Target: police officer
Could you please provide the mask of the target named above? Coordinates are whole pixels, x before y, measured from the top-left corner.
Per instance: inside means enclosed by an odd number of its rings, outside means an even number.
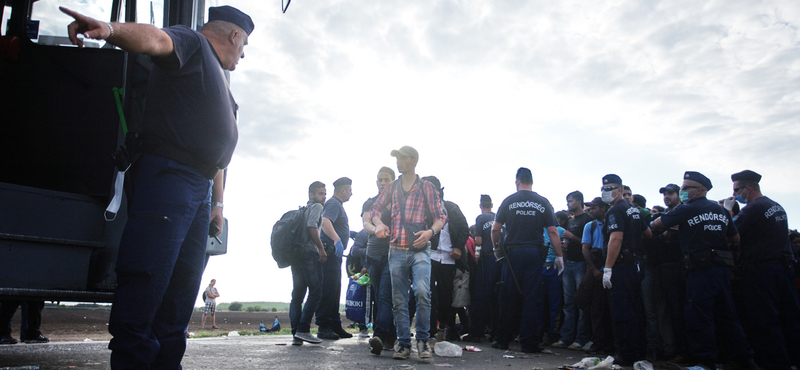
[[[469,342],[479,343],[483,341],[487,325],[489,328],[489,336],[494,337],[498,319],[497,308],[497,296],[495,288],[497,281],[497,260],[494,255],[491,234],[491,229],[495,219],[495,214],[492,210],[493,204],[490,195],[483,194],[480,198],[481,215],[476,218],[475,229],[476,236],[475,240],[478,257],[477,268],[474,275],[474,288],[471,292],[470,333],[464,339]]]
[[[748,169],[732,175],[734,198],[745,205],[734,222],[740,234],[741,240],[741,265],[740,274],[742,282],[742,318],[748,329],[748,336],[756,355],[756,361],[764,370],[789,369],[791,364],[800,367],[800,309],[793,284],[793,270],[791,264],[793,255],[787,232],[788,224],[786,212],[778,203],[761,194],[759,183],[762,176]]]
[[[516,331],[511,328],[519,322],[519,338],[522,353],[540,352],[538,332],[542,319],[541,315],[535,315],[536,299],[542,300],[535,292],[540,283],[542,275],[543,258],[547,251],[544,247],[543,229],[547,230],[557,257],[554,263],[560,275],[564,268],[560,238],[556,228],[557,222],[554,215],[553,208],[547,199],[532,191],[532,175],[530,170],[524,167],[517,170],[516,181],[517,192],[506,198],[500,206],[491,230],[491,237],[495,247],[499,248],[501,228],[505,225],[507,232],[502,246],[508,258],[502,265],[502,283],[499,294],[500,314],[496,338],[493,348],[507,349]]]
[[[706,194],[712,187],[711,181],[699,172],[687,171],[679,194],[682,204],[654,221],[651,226],[657,231],[679,225],[679,240],[684,257],[688,264],[685,314],[690,353],[703,366],[710,369],[715,369],[718,352],[715,334],[724,341],[728,352],[737,364],[739,369],[757,369],[752,360],[753,353],[747,342],[741,325],[736,315],[731,297],[730,285],[732,260],[728,243],[739,243],[739,238],[736,226],[731,222],[729,213],[716,202],[707,199]]]
[[[643,238],[651,239],[652,234],[641,216],[639,209],[623,199],[623,187],[621,178],[613,173],[602,177],[602,200],[611,206],[605,216],[603,227],[606,260],[603,277],[603,286],[611,291],[611,307],[617,351],[614,363],[623,366],[632,366],[635,361],[645,360],[646,354],[644,312],[642,299],[640,269],[637,260],[641,257],[634,254],[642,249]]]

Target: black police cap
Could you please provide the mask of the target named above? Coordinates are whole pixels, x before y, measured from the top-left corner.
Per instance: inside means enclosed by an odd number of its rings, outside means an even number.
[[[213,7],[209,8],[209,15],[208,20],[211,21],[217,20],[226,21],[235,24],[240,27],[249,35],[251,34],[254,28],[254,24],[250,16],[241,11],[240,10],[230,6],[221,6],[217,7]]]
[[[352,185],[352,180],[346,177],[343,177],[338,179],[333,183],[334,187],[337,187],[345,185]]]
[[[622,184],[622,180],[621,179],[618,175],[614,174],[607,174],[602,178],[603,184],[604,185],[612,183],[618,184]]]
[[[757,183],[761,180],[762,176],[759,174],[751,170],[745,170],[731,175],[732,181],[749,181]]]
[[[694,171],[686,171],[684,175],[684,180],[691,180],[699,183],[703,186],[708,190],[712,189],[712,184],[710,180],[704,175],[698,172]]]

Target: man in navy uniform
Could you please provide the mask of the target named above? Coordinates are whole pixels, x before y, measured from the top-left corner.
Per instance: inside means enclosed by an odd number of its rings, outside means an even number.
[[[559,234],[556,228],[557,222],[551,205],[547,199],[532,191],[532,175],[530,170],[524,167],[517,170],[516,181],[517,192],[506,198],[500,206],[491,230],[491,237],[495,248],[499,248],[501,227],[506,226],[506,236],[502,247],[507,256],[506,261],[502,266],[502,284],[499,295],[500,307],[500,315],[494,348],[508,349],[508,345],[517,331],[511,328],[519,321],[519,337],[522,353],[540,352],[538,330],[541,325],[542,317],[534,314],[538,295],[534,293],[539,286],[542,276],[543,258],[547,251],[544,247],[544,237],[541,230],[546,229],[556,254],[555,266],[557,266],[559,275],[563,272],[564,265]]]
[[[617,351],[614,363],[624,366],[632,366],[634,362],[645,359],[646,354],[645,328],[641,286],[638,261],[641,257],[637,255],[642,249],[643,237],[649,239],[652,235],[649,229],[642,219],[639,209],[623,199],[623,187],[621,178],[614,174],[608,174],[602,178],[603,185],[601,189],[602,200],[611,206],[606,214],[603,226],[606,259],[603,277],[603,286],[611,291],[611,307]]]
[[[481,214],[477,217],[475,225],[475,239],[476,251],[479,250],[477,267],[474,278],[474,289],[471,293],[470,332],[464,340],[479,343],[483,341],[486,328],[488,325],[490,337],[494,336],[498,317],[497,312],[497,295],[495,291],[497,263],[493,250],[491,236],[491,229],[495,219],[495,214],[492,210],[493,206],[491,196],[484,194],[480,198],[480,204]]]
[[[732,175],[734,195],[739,202],[746,204],[734,222],[741,236],[741,268],[738,272],[742,279],[742,318],[748,329],[748,335],[756,356],[756,361],[764,370],[787,369],[792,365],[800,367],[800,308],[793,284],[792,251],[787,232],[788,224],[786,212],[778,203],[761,194],[759,183],[762,176],[750,170],[746,170]]]
[[[321,339],[329,339],[334,340],[342,338],[351,338],[352,334],[342,329],[339,307],[341,288],[342,260],[343,252],[347,247],[350,237],[349,223],[347,215],[343,207],[343,203],[349,201],[352,195],[352,181],[345,176],[334,181],[334,196],[325,202],[322,215],[322,230],[320,237],[328,255],[327,260],[322,263],[322,294],[316,312],[316,323],[319,328],[317,336]]]
[[[725,342],[727,352],[737,364],[739,369],[757,369],[752,360],[753,353],[748,344],[741,325],[736,315],[731,296],[730,286],[732,259],[728,244],[740,242],[736,226],[731,222],[729,213],[716,202],[707,199],[706,194],[712,187],[711,181],[699,172],[687,171],[679,194],[682,204],[654,221],[651,226],[657,231],[679,225],[679,241],[684,257],[688,264],[688,272],[686,284],[686,325],[690,354],[703,366],[709,369],[715,369],[718,353],[715,335]]]

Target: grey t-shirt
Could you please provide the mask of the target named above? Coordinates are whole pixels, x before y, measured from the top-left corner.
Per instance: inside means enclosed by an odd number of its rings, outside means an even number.
[[[305,212],[306,228],[313,227],[318,229],[318,233],[321,228],[323,205],[310,200],[307,205],[307,208]],[[306,230],[305,237],[305,241],[303,245],[303,251],[311,251],[318,255],[319,255],[318,247],[308,233],[307,228]]]

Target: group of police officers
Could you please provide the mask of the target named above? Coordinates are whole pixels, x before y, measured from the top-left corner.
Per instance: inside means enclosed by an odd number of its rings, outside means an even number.
[[[623,199],[623,181],[618,175],[610,174],[602,177],[601,200],[609,206],[602,221],[604,265],[602,283],[609,292],[616,351],[615,362],[626,367],[646,358],[645,320],[641,283],[643,274],[642,261],[646,248],[661,248],[666,244],[654,242],[672,235],[677,241],[682,262],[674,268],[680,272],[668,277],[685,285],[681,328],[675,332],[686,341],[689,361],[709,369],[724,361],[737,369],[781,369],[800,368],[800,304],[793,284],[794,276],[792,265],[794,251],[789,241],[786,211],[777,203],[761,194],[759,183],[761,176],[753,171],[747,170],[732,175],[733,195],[726,206],[736,201],[746,205],[735,218],[730,210],[705,197],[713,183],[700,172],[686,171],[681,187],[673,185],[667,190],[678,191],[680,202],[647,224],[638,207]],[[532,191],[533,178],[529,169],[519,168],[516,178],[517,192],[505,199],[499,208],[491,228],[491,244],[483,240],[484,248],[491,245],[500,261],[499,321],[493,347],[504,349],[517,333],[523,353],[541,351],[537,335],[541,318],[534,314],[543,261],[543,229],[549,235],[556,255],[555,266],[561,271],[564,265],[553,208],[547,199]],[[495,262],[485,251],[480,256],[478,272]],[[479,235],[485,223],[478,222],[475,230]],[[736,300],[731,287],[732,277],[736,282]],[[472,308],[484,312],[487,308],[480,306]]]

